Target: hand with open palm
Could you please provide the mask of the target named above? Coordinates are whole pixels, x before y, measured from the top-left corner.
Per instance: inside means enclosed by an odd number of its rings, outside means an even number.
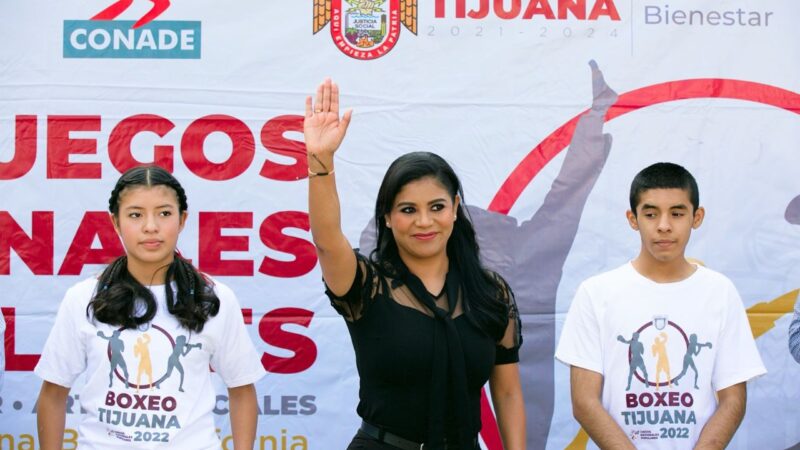
[[[315,171],[321,167],[311,167],[315,162],[321,164],[325,170],[332,169],[333,155],[341,143],[346,133],[352,114],[352,110],[347,110],[340,119],[339,112],[339,92],[338,85],[327,79],[318,86],[315,99],[313,99],[313,109],[311,96],[307,97],[305,105],[304,134],[306,147],[309,154],[314,156],[309,158],[310,170]]]

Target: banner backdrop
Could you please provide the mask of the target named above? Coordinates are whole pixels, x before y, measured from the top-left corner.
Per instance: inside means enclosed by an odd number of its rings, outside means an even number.
[[[374,0],[234,1],[30,0],[0,4],[0,138],[0,299],[5,321],[6,378],[0,397],[0,449],[38,448],[35,411],[40,380],[32,373],[66,288],[100,271],[104,263],[124,251],[106,214],[109,192],[120,173],[135,164],[155,162],[173,171],[187,189],[190,214],[178,248],[202,270],[233,288],[242,304],[245,321],[269,374],[257,385],[259,409],[257,449],[343,449],[357,428],[358,379],[347,329],[325,298],[308,224],[302,116],[304,98],[327,76],[341,84],[343,106],[355,109],[349,133],[335,160],[345,232],[354,247],[371,248],[369,225],[377,189],[388,164],[406,151],[433,150],[449,160],[461,176],[487,264],[505,276],[516,292],[524,328],[521,368],[527,411],[528,448],[593,448],[570,413],[568,369],[552,358],[564,316],[580,280],[631,260],[639,250],[639,236],[625,223],[628,189],[633,175],[649,163],[666,160],[684,164],[696,177],[708,216],[689,244],[687,255],[730,277],[741,292],[768,374],[749,383],[747,414],[730,448],[784,449],[800,444],[799,368],[787,351],[787,330],[800,282],[800,206],[797,170],[800,165],[800,3],[790,0],[696,2],[688,0]],[[231,448],[226,391],[220,381],[215,414],[225,450]],[[74,448],[81,401],[74,388],[69,399],[65,448]],[[485,449],[500,450],[493,414],[486,408],[481,442]]]

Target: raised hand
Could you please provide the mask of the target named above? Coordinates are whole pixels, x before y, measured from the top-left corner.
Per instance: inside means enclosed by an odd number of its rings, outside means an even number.
[[[306,98],[305,109],[304,129],[305,143],[308,152],[326,161],[330,161],[333,153],[337,150],[345,135],[352,115],[352,110],[348,110],[339,118],[339,92],[338,85],[327,79],[318,86],[312,109],[312,100],[310,96]]]

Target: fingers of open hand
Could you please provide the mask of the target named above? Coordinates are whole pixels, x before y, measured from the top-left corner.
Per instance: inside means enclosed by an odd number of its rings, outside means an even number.
[[[318,86],[315,97],[314,102],[314,107],[313,109],[316,114],[322,112],[323,105],[322,104],[323,99],[324,83],[323,83]]]
[[[329,78],[325,80],[324,84],[322,100],[322,112],[330,112],[331,110],[332,81]]]
[[[332,83],[331,87],[330,104],[330,111],[338,116],[339,110],[339,89],[338,84]]]
[[[305,102],[305,118],[309,118],[313,115],[312,110],[312,100],[311,96],[307,96]]]
[[[352,109],[349,109],[344,112],[340,124],[341,134],[345,133],[350,123],[352,115]]]

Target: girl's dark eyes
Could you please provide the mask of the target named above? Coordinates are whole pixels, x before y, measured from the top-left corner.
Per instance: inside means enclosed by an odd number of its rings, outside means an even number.
[[[411,214],[415,212],[416,210],[415,208],[411,207],[405,207],[400,210],[400,211],[405,214]]]
[[[139,212],[132,212],[128,214],[128,217],[134,219],[142,217],[143,214]],[[163,217],[167,217],[172,215],[172,211],[165,210],[160,212],[159,211],[159,215]]]
[[[443,204],[435,204],[430,208],[434,211],[439,211],[443,209],[444,209],[445,205]]]

